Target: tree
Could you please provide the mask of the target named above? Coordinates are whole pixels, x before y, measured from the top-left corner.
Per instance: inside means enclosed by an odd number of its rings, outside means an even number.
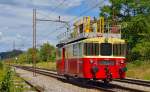
[[[33,48],[29,48],[27,52],[27,61],[28,63],[32,63],[33,61]],[[37,48],[35,54],[36,58],[36,62],[37,62],[41,61],[39,59],[39,53],[38,55],[39,52]]]
[[[112,24],[113,15],[115,15],[115,18],[114,16],[116,22],[121,24],[123,26],[122,31],[122,36],[124,40],[125,38],[128,44],[129,52],[128,56],[129,54],[130,56],[133,60],[140,59],[140,57],[147,57],[147,56],[149,52],[150,48],[149,44],[150,44],[150,36],[150,1],[148,0],[109,0],[110,4],[109,5],[105,5],[101,10],[100,15],[105,17],[106,18],[110,21],[110,24]]]
[[[28,62],[27,54],[25,53],[22,54],[15,58],[15,62],[18,63],[22,64]]]
[[[55,60],[55,47],[49,44],[49,43],[45,43],[41,46],[40,51],[40,57],[42,61],[50,61],[48,60],[53,61]]]

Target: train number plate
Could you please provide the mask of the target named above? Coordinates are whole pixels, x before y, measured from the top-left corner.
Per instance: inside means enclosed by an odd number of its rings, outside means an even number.
[[[100,61],[99,64],[102,65],[115,65],[115,62],[113,61],[103,60],[105,61]]]

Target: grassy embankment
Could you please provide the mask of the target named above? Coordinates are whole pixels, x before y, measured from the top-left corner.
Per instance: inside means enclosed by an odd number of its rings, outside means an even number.
[[[136,61],[132,63],[128,63],[127,66],[128,70],[127,73],[127,77],[136,78],[141,79],[150,80],[150,61]]]
[[[16,76],[15,72],[12,70],[10,69],[12,68],[7,67],[4,63],[0,61],[0,92],[23,92],[34,91],[34,89],[33,89],[28,85],[20,78]]]
[[[1,61],[0,62],[0,83],[2,81],[4,74],[3,69],[3,65]]]
[[[52,70],[56,70],[56,62],[40,62],[36,64],[36,67],[49,69]],[[23,65],[28,66],[32,66],[32,64],[20,64]]]
[[[53,70],[56,70],[56,62],[39,62],[41,63],[37,63],[37,66],[41,68],[45,68]]]

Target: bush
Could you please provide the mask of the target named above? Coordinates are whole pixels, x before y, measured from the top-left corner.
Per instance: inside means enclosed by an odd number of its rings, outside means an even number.
[[[0,63],[0,69],[3,69],[3,64],[1,60]]]
[[[142,65],[142,61],[138,60],[136,60],[132,62],[135,66],[141,66]]]
[[[12,83],[10,82],[12,82],[11,79],[12,75],[12,71],[10,69],[6,69],[6,72],[1,82],[0,87],[0,91],[3,92],[10,92],[10,88]]]

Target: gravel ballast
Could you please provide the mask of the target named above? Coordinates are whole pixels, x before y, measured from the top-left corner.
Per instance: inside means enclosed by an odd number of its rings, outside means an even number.
[[[33,73],[28,71],[17,68],[15,70],[18,75],[30,83],[36,87],[38,87],[38,89],[41,89],[41,92],[102,92],[102,91],[94,89],[85,88],[74,85],[73,84],[65,83],[61,81],[51,77],[46,76],[39,74],[37,74],[35,78],[33,75]]]

